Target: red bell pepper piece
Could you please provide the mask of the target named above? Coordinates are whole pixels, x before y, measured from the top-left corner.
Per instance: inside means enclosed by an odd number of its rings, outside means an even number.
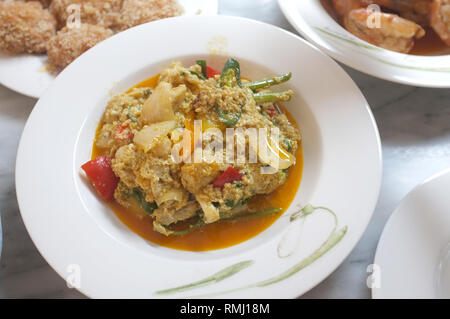
[[[220,72],[218,72],[212,68],[208,66],[207,67],[207,77],[208,79],[220,74]]]
[[[104,200],[108,201],[113,199],[114,192],[118,184],[119,179],[114,173],[111,166],[110,158],[107,156],[100,156],[96,158],[87,162],[81,166],[99,194]]]
[[[213,182],[213,186],[219,188],[223,188],[223,186],[227,183],[231,183],[235,181],[240,181],[242,178],[242,174],[232,166],[230,166]]]
[[[268,112],[269,112],[269,116],[272,117],[274,117],[276,115],[276,111],[273,107],[269,107]]]
[[[124,140],[133,137],[133,133],[129,130],[129,126],[127,122],[126,124],[122,124],[117,127],[115,134],[115,138],[120,140]]]

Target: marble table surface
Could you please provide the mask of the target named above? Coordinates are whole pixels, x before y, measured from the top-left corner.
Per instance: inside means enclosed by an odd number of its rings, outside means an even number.
[[[450,90],[411,87],[380,80],[343,66],[360,88],[371,106],[380,131],[383,148],[383,179],[379,201],[367,230],[357,246],[336,271],[315,288],[305,294],[301,298],[370,298],[370,291],[366,285],[367,275],[367,266],[373,262],[375,251],[380,235],[387,220],[399,201],[416,185],[432,175],[450,166]],[[41,256],[28,235],[21,218],[16,197],[14,176],[16,154],[21,132],[36,100],[26,97],[0,86],[0,209],[3,228],[3,251],[0,262],[0,298],[85,298],[82,294],[73,289],[67,288],[65,281],[58,276]],[[222,0],[219,7],[220,14],[242,16],[267,22],[295,32],[281,13],[276,1],[272,0]]]

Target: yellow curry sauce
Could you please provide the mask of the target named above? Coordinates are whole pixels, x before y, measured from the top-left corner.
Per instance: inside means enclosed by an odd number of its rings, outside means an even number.
[[[296,164],[289,169],[289,173],[284,184],[278,187],[275,191],[268,195],[256,195],[248,204],[250,208],[260,209],[272,207],[278,207],[282,208],[282,212],[267,216],[245,220],[233,221],[221,221],[206,225],[190,233],[180,236],[166,236],[156,232],[153,228],[153,220],[150,216],[142,217],[142,214],[135,213],[133,209],[124,207],[114,200],[107,204],[120,220],[131,230],[149,241],[159,245],[175,249],[190,251],[203,251],[224,248],[238,244],[255,236],[265,230],[277,220],[289,206],[293,200],[300,185],[303,167],[303,155],[301,141],[295,155],[296,159]],[[156,75],[145,80],[132,87],[127,92],[134,88],[145,87],[155,88],[160,75]],[[101,123],[99,123],[92,149],[92,159],[105,154],[105,151],[96,145],[97,137],[101,127]],[[298,127],[296,121],[283,105],[279,105],[286,115],[290,123]],[[186,221],[176,223],[175,228],[183,229],[190,223]]]

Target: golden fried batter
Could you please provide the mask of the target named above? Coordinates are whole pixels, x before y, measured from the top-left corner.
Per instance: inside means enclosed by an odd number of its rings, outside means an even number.
[[[449,46],[450,46],[450,0],[433,0],[431,12],[431,25],[443,41]]]
[[[45,43],[55,34],[56,20],[47,10],[43,9],[41,3],[36,1],[25,2],[19,1],[14,2],[0,2],[0,51],[14,54],[23,53],[45,53]]]
[[[180,15],[183,13],[183,9],[176,0],[124,0],[117,23],[119,30],[124,30],[140,24],[164,18]]]
[[[44,8],[48,8],[50,5],[52,1],[53,0],[38,0],[42,5]],[[24,0],[28,2],[31,1],[36,1],[34,0]]]
[[[373,44],[384,48],[390,50],[403,53],[407,53],[413,48],[415,40],[422,38],[425,34],[424,28],[409,20],[402,18],[395,14],[385,13],[380,14],[380,18],[381,28],[370,28],[367,23],[371,12],[365,9],[356,9],[351,11],[344,18],[344,25],[347,30],[361,39]]]
[[[80,17],[81,23],[85,23],[89,24],[102,26],[109,29],[115,22],[119,11],[121,7],[122,0],[53,0],[50,6],[50,11],[57,19],[59,28],[66,26],[66,22],[70,15],[74,13],[74,11],[68,11],[67,8],[71,5],[80,5]]]
[[[71,28],[65,27],[58,32],[47,44],[47,51],[50,65],[57,69],[63,69],[81,54],[113,34],[111,30],[98,26],[87,24],[81,24],[80,28]]]

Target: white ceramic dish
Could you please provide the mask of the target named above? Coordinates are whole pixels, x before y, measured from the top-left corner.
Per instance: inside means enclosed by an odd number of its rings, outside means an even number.
[[[47,71],[46,65],[47,55],[39,55],[25,54],[13,56],[5,54],[0,52],[0,84],[1,84],[19,93],[35,98],[39,98],[45,90],[54,80],[55,76]],[[218,0],[178,0],[185,10],[184,15],[215,15],[218,11]]]
[[[378,197],[381,174],[381,151],[378,131],[369,107],[362,94],[346,73],[331,59],[298,37],[279,28],[251,20],[226,16],[204,17],[175,18],[149,23],[121,33],[101,43],[83,55],[62,72],[35,106],[22,135],[17,158],[16,173],[17,194],[23,220],[35,244],[52,267],[63,277],[67,278],[69,267],[74,264],[81,269],[81,291],[91,297],[134,297],[138,298],[212,296],[217,292],[234,289],[221,297],[252,298],[291,298],[306,292],[330,274],[352,250],[366,228]],[[220,69],[229,56],[239,59],[243,75],[254,78],[292,71],[293,79],[279,87],[291,87],[297,96],[286,105],[303,131],[304,171],[301,187],[288,211],[267,230],[248,241],[225,249],[203,252],[178,251],[151,244],[126,228],[97,196],[79,172],[80,165],[90,159],[95,131],[111,92],[118,93],[157,73],[177,58],[188,65],[203,57],[213,68]],[[238,288],[281,274],[320,246],[333,224],[333,217],[319,212],[308,217],[303,234],[302,245],[288,258],[278,258],[277,248],[285,233],[294,233],[298,224],[289,222],[289,216],[307,203],[333,208],[339,219],[339,230],[346,226],[347,232],[341,241],[314,263],[284,280],[262,287],[243,289]],[[156,291],[200,280],[233,265],[226,274],[250,266],[220,282],[175,294],[159,295]],[[265,37],[253,37],[262,33]]]
[[[360,71],[382,79],[409,85],[428,87],[446,88],[450,87],[450,55],[434,56],[417,56],[398,53],[372,45],[358,38],[347,31],[332,18],[326,11],[319,0],[278,0],[281,9],[289,21],[299,33],[318,47],[337,60],[351,67]]]
[[[384,229],[378,245],[375,257],[375,263],[378,267],[380,277],[379,286],[372,289],[372,296],[377,299],[384,298],[450,298],[450,198],[447,193],[450,188],[450,169],[427,180],[409,193],[402,201],[389,219]]]

